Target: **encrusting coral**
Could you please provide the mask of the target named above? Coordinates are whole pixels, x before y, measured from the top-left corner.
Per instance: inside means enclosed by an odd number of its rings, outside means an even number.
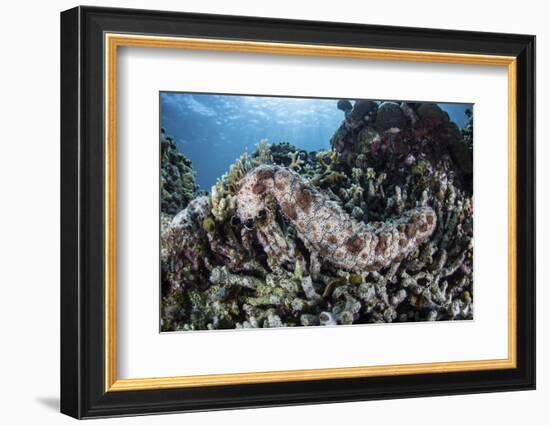
[[[161,240],[162,299],[161,327],[163,331],[349,324],[406,321],[471,319],[473,315],[473,280],[472,119],[464,129],[459,129],[436,103],[342,101],[336,106],[343,111],[344,119],[331,140],[331,150],[305,153],[288,143],[270,144],[262,139],[253,155],[243,154],[218,181],[207,196],[194,195],[192,201],[176,215],[174,211],[165,216]]]

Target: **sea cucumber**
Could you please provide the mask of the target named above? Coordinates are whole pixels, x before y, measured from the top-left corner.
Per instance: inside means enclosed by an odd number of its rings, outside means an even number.
[[[354,272],[379,270],[408,256],[420,245],[429,239],[436,227],[436,214],[432,208],[425,206],[409,210],[394,219],[366,224],[353,219],[338,205],[293,171],[280,166],[260,165],[246,174],[237,195],[237,217],[249,227],[257,220],[272,219],[277,208],[294,226],[298,236],[311,252],[337,267]]]

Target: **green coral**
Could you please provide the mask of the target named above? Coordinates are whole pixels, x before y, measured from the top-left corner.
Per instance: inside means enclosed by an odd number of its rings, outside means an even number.
[[[202,223],[202,228],[208,233],[214,233],[216,226],[215,220],[211,217],[208,217],[204,219]]]
[[[423,160],[419,160],[411,169],[412,174],[416,176],[423,176],[428,168],[428,162]]]
[[[349,282],[353,285],[360,285],[362,282],[363,284],[363,277],[359,274],[351,274],[349,278]]]

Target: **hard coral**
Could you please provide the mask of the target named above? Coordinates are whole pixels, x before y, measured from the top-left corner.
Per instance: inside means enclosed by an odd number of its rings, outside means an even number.
[[[164,129],[161,129],[161,173],[160,177],[161,185],[161,211],[166,214],[173,215],[186,207],[190,200],[196,196],[197,190],[197,186],[195,180],[195,174],[193,170],[191,161],[178,151],[176,144],[170,136],[166,136]]]

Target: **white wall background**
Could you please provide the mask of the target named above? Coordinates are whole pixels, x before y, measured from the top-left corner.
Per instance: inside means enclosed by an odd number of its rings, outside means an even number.
[[[5,2],[0,15],[1,48],[0,83],[0,288],[0,422],[8,424],[29,423],[69,423],[71,419],[58,414],[59,368],[59,42],[59,12],[78,4],[70,1],[56,0],[48,2]],[[550,113],[550,104],[544,95],[550,95],[550,29],[544,3],[536,0],[487,2],[464,0],[446,4],[440,0],[375,2],[343,0],[335,2],[280,0],[268,2],[249,0],[213,0],[99,1],[95,5],[160,9],[229,14],[487,31],[529,33],[537,35],[538,113],[538,202],[538,386],[538,391],[308,406],[118,419],[109,422],[130,424],[155,423],[223,424],[290,423],[330,424],[347,421],[362,423],[463,424],[471,421],[510,424],[522,422],[547,423],[550,416],[545,404],[550,398],[550,310],[545,311],[550,295],[544,265],[550,254],[550,247],[543,241],[550,236],[550,225],[545,219],[550,213],[550,204],[544,187],[550,183],[550,169],[543,161],[550,156],[550,130],[545,119]]]

